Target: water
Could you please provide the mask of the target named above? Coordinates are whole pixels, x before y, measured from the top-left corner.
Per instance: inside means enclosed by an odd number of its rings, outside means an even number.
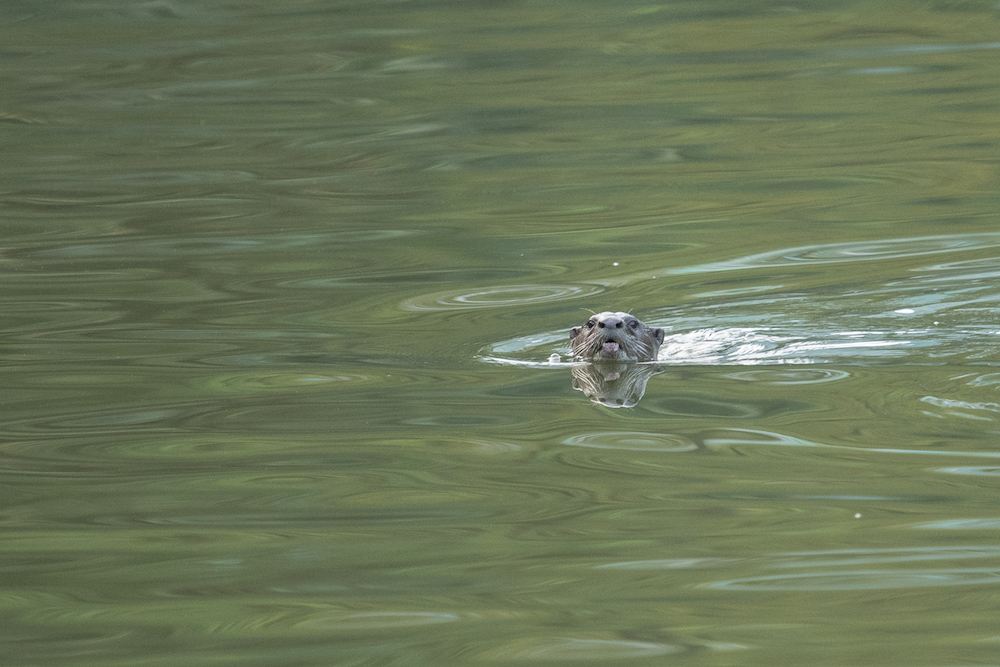
[[[5,158],[0,164],[3,291],[2,488],[4,665],[462,665],[466,664],[997,665],[1000,568],[998,493],[1000,234],[997,225],[998,8],[989,3],[578,3],[286,2],[9,3],[2,12]],[[628,310],[667,331],[658,363],[608,371],[570,363],[568,332],[589,310]]]

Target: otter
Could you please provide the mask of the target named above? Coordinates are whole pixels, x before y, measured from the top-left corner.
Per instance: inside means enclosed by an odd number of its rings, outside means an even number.
[[[652,361],[656,359],[658,350],[664,339],[664,331],[659,328],[651,328],[629,313],[604,311],[593,315],[584,326],[571,329],[570,336],[573,356],[580,359],[599,361]]]

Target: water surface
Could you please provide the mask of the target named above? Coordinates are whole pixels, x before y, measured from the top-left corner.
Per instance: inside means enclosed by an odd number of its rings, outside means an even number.
[[[548,2],[307,2],[221,4],[160,1],[11,3],[2,11],[5,159],[0,166],[3,301],[2,482],[4,665],[349,665],[576,664],[963,665],[996,663],[1000,598],[998,397],[1000,234],[997,219],[998,10],[992,3]],[[643,367],[639,397],[610,407],[588,398],[568,357],[568,329],[586,320],[586,310],[629,310],[668,333],[657,363]]]

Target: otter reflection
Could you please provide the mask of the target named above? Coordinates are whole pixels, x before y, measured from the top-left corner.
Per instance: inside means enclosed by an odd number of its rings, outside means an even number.
[[[652,328],[628,313],[607,311],[595,314],[582,326],[571,329],[570,336],[574,359],[594,363],[575,365],[572,370],[574,388],[583,392],[593,401],[611,407],[634,407],[643,396],[648,379],[657,372],[655,366],[635,363],[656,360],[658,350],[664,339],[664,331],[659,328]]]
[[[625,362],[597,362],[572,366],[573,388],[583,392],[591,401],[613,408],[634,407],[643,396],[649,378],[663,370],[654,365]]]

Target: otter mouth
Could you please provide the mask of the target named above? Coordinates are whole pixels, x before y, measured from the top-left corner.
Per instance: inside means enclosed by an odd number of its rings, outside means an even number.
[[[620,349],[619,344],[613,340],[605,341],[602,345],[602,349],[604,353],[609,354],[616,354]]]

